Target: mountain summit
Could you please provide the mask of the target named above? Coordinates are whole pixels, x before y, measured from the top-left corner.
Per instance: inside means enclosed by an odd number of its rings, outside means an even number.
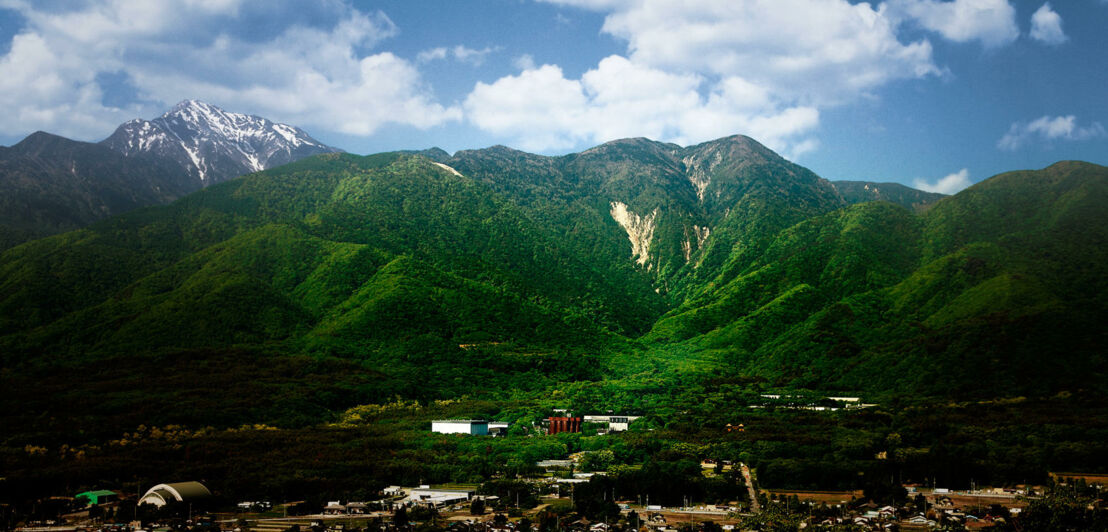
[[[210,104],[194,100],[184,100],[162,116],[150,121],[135,119],[122,124],[103,144],[127,156],[150,153],[160,158],[174,160],[203,187],[247,173],[255,172],[289,163],[311,155],[340,151],[316,140],[297,127],[271,121],[262,117],[229,112]]]
[[[28,240],[82,227],[101,219],[139,207],[169,202],[209,185],[246,174],[286,164],[317,154],[341,151],[318,142],[299,128],[254,116],[227,112],[215,106],[193,100],[185,100],[163,115],[151,121],[136,119],[120,125],[112,136],[97,144],[74,141],[43,132],[34,133],[13,147],[0,147],[0,251]]]

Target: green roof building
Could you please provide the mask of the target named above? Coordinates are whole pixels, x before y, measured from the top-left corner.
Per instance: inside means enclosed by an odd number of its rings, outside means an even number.
[[[79,500],[84,499],[85,506],[98,505],[119,500],[119,494],[113,491],[107,490],[97,490],[78,493],[74,498]]]

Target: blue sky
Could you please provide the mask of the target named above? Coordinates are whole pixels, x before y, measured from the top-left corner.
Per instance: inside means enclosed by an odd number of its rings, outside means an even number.
[[[438,146],[450,151],[500,144],[550,155],[578,151],[615,138],[641,136],[688,145],[736,133],[747,134],[827,178],[890,181],[951,193],[1001,171],[1043,167],[1063,158],[1108,163],[1108,0],[892,0],[864,3],[841,0],[483,0],[257,0],[0,0],[0,143],[11,144],[39,129],[90,142],[102,139],[128,118],[158,116],[178,101],[191,98],[301,126],[318,139],[357,154]]]

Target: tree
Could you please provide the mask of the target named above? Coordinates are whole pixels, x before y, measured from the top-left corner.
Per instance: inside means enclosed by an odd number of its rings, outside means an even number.
[[[408,513],[404,507],[399,507],[394,513],[393,518],[393,522],[396,526],[400,528],[408,526],[409,520]]]
[[[784,505],[777,503],[765,504],[761,513],[746,517],[741,520],[741,526],[745,529],[751,529],[771,531],[793,531],[798,530],[801,519],[799,515],[786,509]]]
[[[138,514],[135,501],[131,500],[121,500],[118,504],[115,514],[118,521],[126,521],[138,518]]]
[[[437,516],[437,511],[433,508],[421,506],[414,506],[409,514],[409,519],[413,521],[422,522],[430,520]]]
[[[585,453],[580,462],[580,469],[584,471],[606,471],[612,464],[615,458],[614,453],[609,450],[602,450]]]
[[[640,518],[636,511],[631,510],[626,517],[626,521],[629,526],[637,530],[641,525]]]
[[[1016,520],[1016,525],[1023,530],[1032,530],[1048,532],[1055,531],[1086,530],[1108,530],[1108,516],[1103,512],[1086,511],[1087,506],[1091,503],[1091,499],[1078,496],[1066,489],[1050,488],[1044,497],[1032,501]]]
[[[485,501],[479,498],[475,498],[471,503],[470,510],[471,515],[483,515],[485,512]]]

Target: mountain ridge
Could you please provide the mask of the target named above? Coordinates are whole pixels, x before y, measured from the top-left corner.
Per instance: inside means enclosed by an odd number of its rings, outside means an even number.
[[[900,205],[918,212],[926,211],[939,200],[947,196],[946,194],[918,190],[898,183],[884,182],[843,180],[830,181],[847,202],[852,204],[870,201],[886,201]]]

